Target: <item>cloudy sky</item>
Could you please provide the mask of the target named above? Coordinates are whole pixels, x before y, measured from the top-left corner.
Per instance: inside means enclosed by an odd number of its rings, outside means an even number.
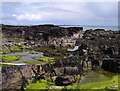
[[[19,25],[17,24],[26,25],[43,24],[62,24],[79,25],[87,25],[104,26],[117,26],[118,20],[118,3],[116,2],[3,2],[2,5],[2,23],[5,24],[12,24]]]

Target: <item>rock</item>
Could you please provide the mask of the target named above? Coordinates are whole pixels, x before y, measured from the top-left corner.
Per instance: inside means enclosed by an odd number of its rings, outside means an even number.
[[[51,86],[47,89],[63,89],[65,87],[63,86]]]
[[[49,46],[53,48],[55,48],[57,46],[74,46],[76,42],[77,38],[81,37],[83,34],[83,28],[81,27],[74,27],[66,28],[53,25],[54,26],[48,25],[44,25],[28,26],[18,26],[6,25],[2,25],[2,32],[8,37],[12,38],[14,37],[19,38],[23,38],[27,41],[28,41],[32,42],[29,45],[33,46],[31,47],[36,46],[38,45],[34,45],[38,43],[38,42],[42,45],[40,46],[44,45]],[[13,34],[14,32],[14,36]]]
[[[112,59],[107,59],[103,60],[102,68],[105,70],[117,73],[120,73],[120,59],[116,59],[110,58]]]
[[[33,68],[31,67],[33,66],[27,65],[25,66],[20,66],[6,67],[2,67],[2,89],[5,90],[9,90],[14,89],[12,90],[17,89],[23,89],[33,77],[35,77],[36,74]]]
[[[71,75],[73,76],[69,75],[65,75],[67,76],[58,76],[55,81],[55,84],[59,86],[64,86],[72,84],[74,81],[75,83],[76,78],[75,80],[75,76]]]

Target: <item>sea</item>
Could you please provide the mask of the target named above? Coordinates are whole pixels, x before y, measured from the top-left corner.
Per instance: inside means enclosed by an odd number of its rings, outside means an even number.
[[[67,25],[69,26],[59,26],[62,27],[67,27],[65,28],[70,27],[83,27],[84,32],[85,31],[91,29],[105,29],[106,31],[110,30],[115,31],[119,31],[120,29],[120,28],[117,27],[119,26],[82,26],[78,25],[76,26],[72,25],[74,26],[70,25],[71,26]]]

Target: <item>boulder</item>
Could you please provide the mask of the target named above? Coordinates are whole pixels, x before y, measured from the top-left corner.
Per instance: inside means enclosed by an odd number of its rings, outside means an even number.
[[[35,77],[36,74],[34,69],[33,69],[31,65],[27,65],[25,66],[20,66],[6,67],[2,67],[2,89],[5,90],[12,90],[19,89],[23,89],[33,77]]]
[[[55,81],[55,84],[59,86],[64,86],[69,85],[76,81],[75,76],[71,75],[68,75],[64,76],[58,76]]]

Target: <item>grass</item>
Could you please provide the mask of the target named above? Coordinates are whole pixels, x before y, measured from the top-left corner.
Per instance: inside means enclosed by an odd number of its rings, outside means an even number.
[[[8,62],[7,63],[20,60],[20,57],[24,56],[22,55],[15,56],[7,55],[0,55],[0,57],[2,60],[0,61],[4,62]]]

